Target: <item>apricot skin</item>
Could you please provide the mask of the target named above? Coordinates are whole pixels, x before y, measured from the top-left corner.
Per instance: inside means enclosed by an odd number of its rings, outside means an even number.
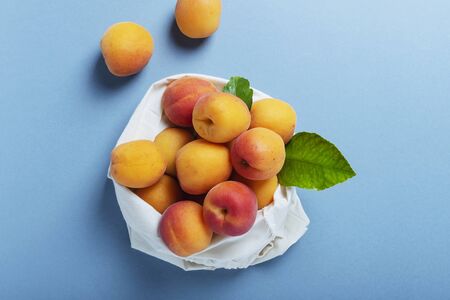
[[[193,38],[205,38],[211,36],[218,28],[220,24],[221,12],[222,9],[221,0],[178,0],[175,9],[175,14],[176,22],[181,32],[188,37]]]
[[[156,145],[157,145],[167,164],[166,174],[168,174],[172,176],[176,176],[175,160],[176,156],[176,152],[183,146],[194,139],[194,138],[191,132],[185,129],[179,128],[166,128],[156,136],[154,141]]]
[[[189,143],[184,146],[177,152],[176,163],[177,173],[181,188],[187,193],[194,195],[200,195],[206,193],[214,186],[219,183],[227,180],[231,174],[232,168],[230,160],[230,156],[228,148],[224,145],[211,143],[202,139],[198,139]]]
[[[158,182],[149,187],[134,190],[134,193],[142,199],[149,204],[159,212],[162,213],[172,204],[182,199],[183,195],[182,191],[175,179],[167,175],[163,175]]]
[[[218,143],[226,143],[232,140],[249,128],[251,116],[247,106],[241,99],[231,94],[218,92],[220,93],[212,93],[201,97],[194,107],[193,114],[193,125],[197,133],[203,138],[211,142]]]
[[[198,78],[186,76],[171,82],[166,89],[162,97],[162,103],[165,115],[175,125],[183,127],[192,127],[192,113],[195,105],[200,98],[206,94],[214,92],[217,92],[217,88],[210,82],[206,80]]]
[[[155,144],[148,140],[138,140],[122,144],[113,149],[111,156],[111,160],[110,173],[116,182],[127,187],[134,188],[142,188],[150,186],[157,182],[165,172],[166,167],[166,163],[162,155]]]
[[[185,257],[196,253],[208,247],[212,238],[212,231],[205,223],[203,219],[203,209],[201,205],[192,201],[180,201],[170,206],[163,214],[159,226],[159,233],[163,241],[172,252],[179,256]]]
[[[232,164],[236,172],[245,178],[252,180],[266,180],[276,175],[281,169],[284,163],[285,157],[285,152],[284,143],[281,137],[273,131],[265,128],[257,127],[259,128],[253,128],[243,133],[233,141],[231,149],[231,156]]]
[[[131,22],[121,22],[115,24],[108,28],[103,37],[100,44],[101,50],[106,64],[109,70],[113,75],[121,77],[129,76],[137,73],[143,69],[147,64],[152,56],[154,48],[153,38],[149,32],[141,25]]]
[[[232,175],[232,179],[242,183],[248,186],[256,195],[258,202],[258,209],[261,209],[267,206],[273,202],[273,197],[276,190],[278,186],[278,180],[277,175],[265,180],[250,180],[243,177],[236,173]]]
[[[271,130],[279,134],[286,145],[293,136],[296,124],[296,112],[288,103],[281,100],[268,98],[269,99],[263,99],[254,103],[251,110],[251,114],[252,118],[250,128],[263,127]]]
[[[221,235],[234,236],[242,235],[251,229],[255,221],[257,212],[257,201],[255,193],[246,185],[236,181],[226,181],[218,184],[209,191],[204,200],[203,215],[205,221],[211,228],[214,232]]]

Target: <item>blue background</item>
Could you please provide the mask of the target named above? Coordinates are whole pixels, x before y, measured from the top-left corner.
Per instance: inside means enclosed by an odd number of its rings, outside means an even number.
[[[171,299],[232,299],[236,297],[267,299],[450,299],[450,2],[446,0],[396,0],[362,1],[358,0],[224,1],[221,28],[212,38],[201,42],[184,39],[173,25],[174,1],[31,1],[1,0],[0,8],[0,299],[74,299],[78,298]],[[308,233],[283,256],[261,265],[244,270],[205,272],[186,272],[130,248],[126,228],[117,204],[111,183],[105,178],[110,151],[134,109],[151,83],[165,76],[183,72],[198,72],[223,77],[241,75],[249,78],[255,87],[291,103],[299,114],[298,130],[314,131],[333,141],[350,161],[358,175],[346,183],[322,192],[298,190],[311,221]],[[155,39],[155,54],[142,74],[120,80],[109,75],[100,56],[99,40],[108,26],[124,19],[146,25]]]

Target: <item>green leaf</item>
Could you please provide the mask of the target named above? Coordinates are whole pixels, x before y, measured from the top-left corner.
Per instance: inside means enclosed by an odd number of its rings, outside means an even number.
[[[322,190],[331,187],[348,179],[356,175],[348,162],[334,144],[326,140],[319,135],[314,133],[302,132],[296,134],[286,146],[286,159],[283,167],[278,176],[280,183],[285,186],[296,186],[302,188]]]
[[[246,79],[242,77],[236,76],[235,77],[231,77],[227,84],[224,86],[223,91],[224,92],[232,94],[238,97],[244,101],[244,102],[248,107],[250,110],[252,105],[253,89],[250,88],[250,82]]]

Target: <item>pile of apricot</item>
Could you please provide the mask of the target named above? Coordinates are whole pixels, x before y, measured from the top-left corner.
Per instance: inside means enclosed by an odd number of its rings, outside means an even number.
[[[272,203],[274,193],[278,186],[277,175],[283,166],[285,159],[285,145],[293,135],[296,123],[296,113],[288,103],[277,99],[263,99],[252,104],[251,109],[239,98],[231,94],[222,92],[212,83],[206,80],[194,77],[183,77],[172,82],[168,85],[161,99],[164,114],[171,123],[171,127],[165,129],[152,140],[138,140],[119,145],[112,152],[110,173],[116,182],[129,188],[144,201],[162,214],[159,227],[159,233],[163,241],[171,251],[180,256],[189,256],[208,247],[214,233],[223,236],[235,236],[244,234],[249,231],[255,222],[257,211]]]

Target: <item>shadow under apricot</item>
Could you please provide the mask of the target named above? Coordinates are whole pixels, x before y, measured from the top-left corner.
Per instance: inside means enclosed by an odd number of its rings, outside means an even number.
[[[171,21],[169,32],[171,39],[175,45],[181,48],[188,50],[193,50],[200,47],[201,46],[206,44],[209,39],[209,38],[194,39],[186,36],[181,32],[174,18],[172,18]]]
[[[101,53],[99,53],[96,60],[94,64],[92,75],[92,81],[95,86],[101,89],[111,90],[115,90],[120,88],[126,85],[131,82],[133,78],[138,76],[139,74],[129,76],[125,77],[118,77],[112,74],[108,69]]]

